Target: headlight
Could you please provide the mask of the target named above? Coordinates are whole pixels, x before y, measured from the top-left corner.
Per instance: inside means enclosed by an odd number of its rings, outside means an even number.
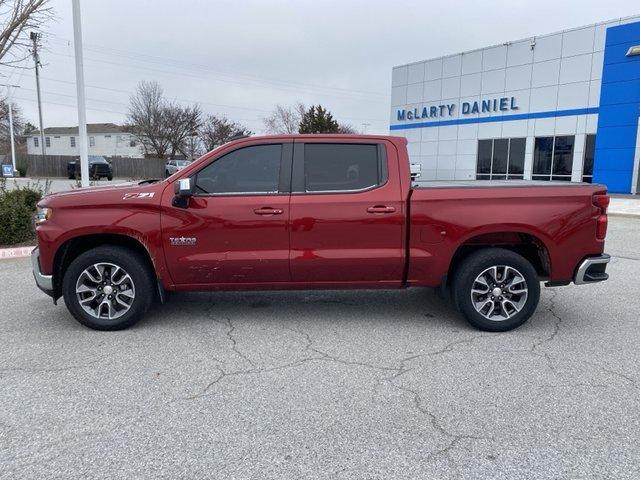
[[[38,207],[37,209],[36,218],[36,224],[40,224],[52,218],[52,209],[50,208],[45,208],[47,207],[42,208]]]

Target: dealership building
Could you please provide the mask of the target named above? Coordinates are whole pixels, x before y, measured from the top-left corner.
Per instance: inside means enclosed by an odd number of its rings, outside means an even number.
[[[390,133],[407,137],[411,162],[422,165],[421,180],[524,179],[598,182],[606,184],[611,192],[640,193],[640,16],[611,21],[409,64],[392,68]]]

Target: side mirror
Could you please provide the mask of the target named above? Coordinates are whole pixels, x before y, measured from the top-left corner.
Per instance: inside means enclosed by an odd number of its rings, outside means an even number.
[[[172,204],[174,207],[186,209],[189,205],[189,200],[191,196],[193,196],[195,189],[195,178],[185,178],[178,180],[175,185],[175,192],[176,196],[172,199]]]
[[[181,197],[191,197],[194,193],[195,187],[195,183],[194,179],[190,178],[183,178],[178,181],[175,185],[175,194]]]

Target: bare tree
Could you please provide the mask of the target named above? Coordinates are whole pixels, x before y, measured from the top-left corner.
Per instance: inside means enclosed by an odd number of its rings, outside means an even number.
[[[188,140],[192,137],[196,136],[201,122],[201,112],[200,108],[197,104],[193,106],[182,106],[175,103],[167,103],[164,108],[164,121],[167,122],[168,129],[168,136],[170,147],[170,158],[173,158],[178,152],[185,156],[189,156],[189,148]]]
[[[200,137],[200,132],[193,132],[193,135],[188,136],[186,140],[183,145],[182,153],[190,160],[197,158],[206,152]]]
[[[171,146],[169,135],[169,127],[166,121],[165,103],[162,87],[156,82],[141,81],[138,85],[135,93],[130,99],[130,104],[127,118],[130,130],[139,140],[142,144],[146,154],[164,158]]]
[[[298,133],[298,132],[302,118],[306,111],[305,105],[299,102],[292,106],[288,106],[276,105],[275,110],[267,117],[263,119],[266,132],[272,134],[289,134]]]
[[[9,118],[8,103],[6,99],[0,99],[0,153],[6,154],[6,153],[10,152],[10,131]],[[14,139],[18,144],[20,139],[20,133],[25,129],[25,122],[20,109],[15,103],[12,103],[12,110],[14,134]]]
[[[241,124],[231,121],[225,117],[218,117],[214,115],[209,115],[202,126],[200,133],[201,140],[204,146],[207,151],[211,150],[231,140],[235,137],[247,135],[252,135],[251,131]]]
[[[0,64],[9,64],[21,61],[29,55],[28,49],[31,45],[28,34],[30,30],[39,30],[45,22],[53,17],[53,12],[50,6],[50,0],[0,0],[0,25],[2,25],[0,33]]]
[[[339,124],[338,131],[338,133],[345,134],[357,134],[358,132],[352,125],[348,124]]]

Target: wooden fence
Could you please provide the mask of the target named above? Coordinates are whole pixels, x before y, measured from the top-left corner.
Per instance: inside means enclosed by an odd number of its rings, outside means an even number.
[[[146,158],[106,157],[111,163],[114,177],[132,179],[164,178],[166,159]],[[44,158],[40,155],[18,155],[16,163],[18,168],[22,167],[26,167],[26,175],[32,177],[67,177],[67,165],[69,161],[78,161],[80,157],[72,156],[66,156],[48,155]]]

